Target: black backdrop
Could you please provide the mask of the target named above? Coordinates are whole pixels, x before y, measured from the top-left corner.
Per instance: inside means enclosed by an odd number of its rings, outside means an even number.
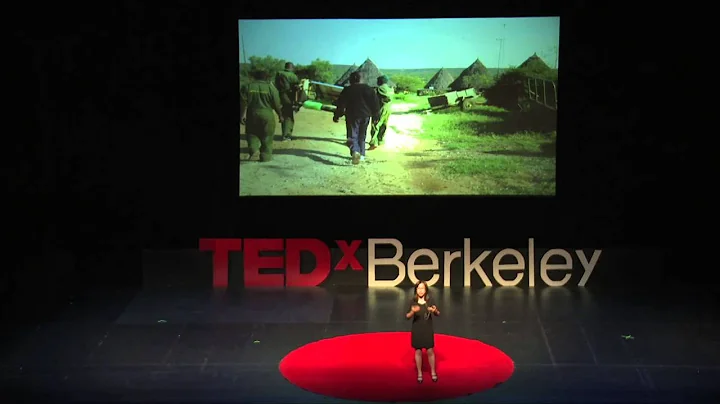
[[[668,98],[667,76],[680,83],[685,73],[669,60],[656,57],[667,50],[666,33],[650,28],[662,25],[661,18],[649,21],[612,6],[577,0],[570,2],[543,2],[543,9],[526,2],[463,7],[455,12],[409,13],[406,6],[363,7],[361,12],[348,5],[341,15],[337,5],[299,6],[280,15],[275,5],[214,3],[129,1],[71,7],[49,4],[15,14],[13,44],[20,51],[14,61],[9,104],[17,106],[19,124],[8,131],[9,207],[10,252],[14,268],[39,273],[31,285],[21,282],[17,271],[5,274],[5,295],[20,294],[32,285],[35,295],[60,296],[58,278],[76,290],[84,284],[138,284],[140,248],[194,248],[199,237],[315,237],[327,239],[400,238],[406,246],[450,247],[466,236],[485,246],[523,246],[529,236],[544,246],[596,248],[645,246],[663,249],[670,261],[698,242],[697,220],[702,218],[691,196],[687,141],[669,120],[675,113],[660,101]],[[561,15],[562,104],[558,140],[558,196],[553,198],[458,198],[422,197],[242,199],[237,196],[238,73],[237,18],[408,17]],[[30,264],[29,256],[44,256],[51,263],[59,250],[71,252],[74,262],[61,277],[52,265]],[[345,219],[350,211],[362,207],[367,213],[382,208],[384,215],[355,227]],[[261,220],[260,209],[277,215]]]

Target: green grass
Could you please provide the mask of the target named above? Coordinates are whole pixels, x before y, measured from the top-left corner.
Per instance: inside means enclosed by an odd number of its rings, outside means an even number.
[[[554,195],[556,187],[555,132],[538,132],[530,130],[514,131],[519,127],[516,114],[494,107],[482,105],[469,112],[463,112],[456,109],[449,109],[427,115],[424,122],[422,137],[436,141],[443,149],[455,151],[452,158],[443,163],[442,172],[450,178],[461,176],[471,176],[477,180],[474,185],[479,194],[510,195]]]

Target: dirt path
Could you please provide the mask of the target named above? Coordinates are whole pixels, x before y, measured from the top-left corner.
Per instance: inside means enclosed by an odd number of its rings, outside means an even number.
[[[416,136],[422,129],[423,116],[418,114],[392,115],[386,137],[386,143],[376,150],[367,152],[367,159],[356,166],[352,166],[349,150],[345,144],[346,137],[344,120],[334,123],[330,112],[303,109],[297,113],[294,132],[295,140],[288,142],[275,142],[273,162],[264,163],[249,160],[246,138],[241,135],[240,194],[244,196],[383,195],[467,194],[469,189],[462,184],[443,180],[436,172],[439,159],[448,156],[449,152],[442,150],[435,142],[421,139]],[[276,127],[276,139],[280,138],[280,124]],[[395,108],[404,109],[402,104]]]

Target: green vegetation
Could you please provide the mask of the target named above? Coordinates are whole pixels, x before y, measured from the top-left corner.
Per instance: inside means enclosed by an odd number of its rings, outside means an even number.
[[[444,149],[454,151],[454,158],[443,162],[442,170],[450,179],[460,176],[472,176],[480,194],[510,195],[554,195],[556,178],[555,151],[555,131],[545,132],[531,129],[537,126],[537,121],[524,113],[517,113],[490,106],[483,105],[470,112],[463,112],[456,109],[450,109],[432,113],[425,117],[422,137],[437,141]],[[549,110],[543,114],[554,113]]]
[[[496,82],[495,77],[491,74],[488,73],[484,74],[473,74],[465,76],[460,79],[460,88],[457,88],[457,90],[469,88],[481,89],[485,89],[490,87]]]
[[[424,88],[429,80],[407,74],[394,74],[392,75],[388,74],[396,84],[398,91],[406,91],[415,93],[419,90]],[[463,88],[471,88],[482,89],[490,87],[495,81],[494,75],[486,74],[474,74],[472,75],[465,76],[460,79],[462,89]]]
[[[311,80],[323,82],[332,82],[335,78],[334,67],[330,62],[316,58],[310,65],[296,65],[295,71],[299,78],[307,78]],[[240,64],[240,84],[249,81],[249,72],[253,69],[257,69],[268,72],[273,76],[278,72],[284,69],[285,60],[275,58],[271,56],[260,57],[250,56],[250,64]]]
[[[396,74],[391,76],[396,85],[396,91],[407,91],[416,93],[418,89],[423,89],[428,81],[417,76],[409,75]]]
[[[352,65],[342,65],[332,64],[328,61],[318,59],[308,66],[300,65],[296,65],[297,74],[312,80],[329,83],[334,83]],[[421,81],[420,88],[423,88],[428,81],[436,74],[440,67],[435,68],[411,69],[385,69],[381,68],[382,72],[387,75],[394,81],[399,84],[405,79],[408,87],[417,87]],[[270,56],[262,57],[251,56],[248,63],[239,63],[241,83],[247,81],[250,68],[254,65],[274,73],[282,69],[285,61]],[[454,77],[458,77],[465,68],[444,68]],[[507,69],[488,68],[488,76],[495,77]],[[313,71],[312,66],[320,66],[319,71]],[[306,66],[309,70],[305,70]]]
[[[543,80],[547,80],[558,83],[558,70],[531,64],[525,67],[510,69],[500,75],[494,84],[484,91],[488,104],[511,110],[519,109],[519,105],[524,103],[526,96],[525,83],[528,78],[537,78]],[[548,90],[548,101],[554,101],[554,91]]]
[[[475,100],[476,106],[471,110],[465,112],[456,107],[424,114],[423,133],[419,136],[436,141],[444,150],[453,151],[449,156],[439,160],[442,171],[450,181],[459,177],[472,178],[474,193],[486,195],[554,195],[556,187],[556,112],[533,102],[527,103],[524,86],[528,76],[557,82],[558,72],[531,58],[522,67],[500,70],[487,68],[487,73],[466,76],[463,83],[469,87],[485,89]],[[395,102],[414,105],[409,112],[420,113],[429,109],[428,97],[415,95],[436,74],[439,68],[422,69],[381,69],[398,85]],[[351,66],[347,65],[333,65],[329,62],[318,59],[306,66],[296,65],[296,71],[299,77],[332,84]],[[248,79],[250,68],[262,69],[274,74],[283,68],[285,61],[268,56],[263,58],[251,57],[250,64],[240,64],[240,78],[241,84]],[[453,77],[458,77],[465,68],[445,68]],[[517,109],[520,103],[526,106],[521,110]]]
[[[411,104],[415,104],[415,107],[412,108],[413,111],[421,111],[429,108],[429,104],[427,100],[429,96],[419,96],[415,93],[408,92],[408,94],[400,93],[396,93],[394,96],[394,100],[398,102]]]

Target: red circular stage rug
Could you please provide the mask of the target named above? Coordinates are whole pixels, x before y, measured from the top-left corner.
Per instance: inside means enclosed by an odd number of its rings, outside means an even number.
[[[280,362],[279,369],[285,378],[298,387],[319,394],[342,399],[383,402],[428,401],[453,398],[468,395],[492,388],[509,379],[514,371],[514,363],[508,356],[498,349],[475,340],[439,334],[435,335],[435,351],[438,382],[432,382],[426,353],[423,354],[423,384],[418,384],[413,350],[410,345],[410,332],[387,332],[349,335],[322,340],[305,345],[291,352]]]

